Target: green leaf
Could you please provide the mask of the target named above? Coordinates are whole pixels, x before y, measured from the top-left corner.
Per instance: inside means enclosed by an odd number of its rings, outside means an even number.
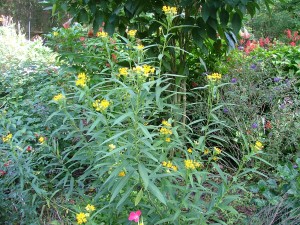
[[[227,23],[228,25],[229,19],[229,15],[228,11],[224,8],[222,8],[219,14],[220,20],[222,27],[226,27]]]
[[[126,200],[132,192],[134,188],[134,186],[133,186],[129,188],[128,189],[123,195],[122,193],[122,198],[120,200],[117,204],[116,208],[119,208]]]
[[[86,10],[84,9],[82,9],[79,13],[79,17],[81,22],[84,23],[88,23],[88,14]]]
[[[140,128],[145,136],[151,140],[153,140],[152,137],[154,135],[151,135],[146,127],[147,126],[142,125],[144,124],[138,123],[139,128]]]
[[[113,189],[112,194],[110,201],[111,202],[115,199],[118,194],[119,194],[123,187],[125,187],[125,186],[128,182],[132,175],[134,171],[129,172],[131,173],[125,174],[127,175],[123,177],[119,183],[114,183],[116,184]]]
[[[143,180],[145,189],[147,189],[149,184],[149,178],[147,170],[144,165],[145,164],[139,163],[138,166],[138,168],[140,176],[142,179]]]
[[[69,190],[66,196],[67,199],[69,199],[73,191],[74,187],[74,177],[71,176],[70,182],[69,185]]]
[[[151,182],[150,181],[148,187],[150,192],[161,202],[165,205],[166,205],[166,200],[165,198],[156,185]]]
[[[237,12],[233,14],[232,20],[231,23],[232,21],[232,26],[234,34],[238,34],[239,30],[240,31],[242,23],[242,19],[239,13],[238,14]]]
[[[121,116],[115,120],[113,124],[112,125],[112,126],[116,125],[120,125],[123,121],[129,117],[132,118],[134,118],[133,112],[131,111],[130,111],[126,113]]]
[[[202,17],[205,23],[207,21],[210,15],[209,8],[207,4],[204,4],[202,7]]]
[[[227,177],[224,172],[220,169],[219,165],[215,163],[212,163],[214,167],[218,172],[222,179],[225,183],[226,185],[227,183]]]
[[[138,193],[135,199],[135,206],[137,206],[142,198],[143,196],[143,190],[141,189]]]

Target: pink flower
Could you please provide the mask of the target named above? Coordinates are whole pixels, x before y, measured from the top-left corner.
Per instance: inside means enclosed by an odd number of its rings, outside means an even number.
[[[265,45],[263,38],[261,38],[260,37],[259,42],[260,47],[264,47],[264,43]]]
[[[291,39],[292,36],[291,31],[292,30],[288,29],[284,31],[286,32],[284,33],[286,33],[288,38]]]
[[[139,222],[139,218],[141,214],[141,211],[139,210],[135,212],[133,211],[134,212],[130,212],[130,214],[128,218],[129,221]]]

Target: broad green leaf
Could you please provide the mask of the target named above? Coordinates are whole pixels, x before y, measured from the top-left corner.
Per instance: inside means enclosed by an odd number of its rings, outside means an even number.
[[[143,180],[145,189],[147,190],[149,183],[149,178],[147,170],[144,165],[145,164],[139,163],[138,166],[139,173],[142,180]]]
[[[135,199],[135,206],[137,206],[141,200],[143,196],[143,190],[141,189],[138,193]]]
[[[237,13],[234,13],[231,21],[234,34],[238,34],[239,30],[240,31],[242,23],[242,19],[239,13],[235,12]]]
[[[151,182],[149,182],[148,188],[151,193],[161,202],[165,205],[166,205],[166,200],[162,193],[161,192],[155,184]]]
[[[146,127],[147,126],[142,125],[144,124],[138,123],[139,128],[140,128],[145,136],[151,140],[153,140],[152,137],[154,135],[151,135]]]

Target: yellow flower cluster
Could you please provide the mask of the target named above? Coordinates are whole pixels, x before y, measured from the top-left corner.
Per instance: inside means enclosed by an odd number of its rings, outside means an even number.
[[[133,69],[132,70],[138,74],[142,74],[146,77],[150,76],[148,75],[155,72],[155,68],[151,66],[147,65],[142,65],[144,66],[139,66],[133,67]]]
[[[163,127],[160,129],[160,133],[164,135],[172,135],[172,131],[170,129]]]
[[[255,146],[254,145],[255,150],[259,151],[262,150],[263,146],[264,147],[262,143],[260,141],[256,141]]]
[[[169,127],[171,127],[171,123],[167,122],[169,121],[163,120],[162,123],[162,125]]]
[[[165,14],[174,15],[178,14],[177,13],[177,8],[175,7],[165,6],[164,5],[162,9]]]
[[[127,176],[126,175],[125,171],[121,170],[123,171],[119,172],[118,176],[121,177]]]
[[[55,95],[53,98],[54,101],[62,101],[60,100],[65,99],[65,96],[64,95],[60,93],[60,94]]]
[[[171,139],[172,138],[169,137],[165,138],[165,141],[169,143],[170,141],[171,143]]]
[[[85,207],[86,211],[90,212],[95,211],[95,206],[90,204],[89,204]]]
[[[213,156],[212,159],[212,160],[217,161],[219,158],[217,156]]]
[[[188,159],[186,160],[184,160],[184,162],[186,169],[190,169],[192,170],[202,167],[202,164],[194,160]]]
[[[40,136],[38,140],[40,144],[44,144],[45,142],[45,137],[41,136],[41,138]]]
[[[94,107],[96,111],[103,111],[107,109],[109,107],[110,103],[108,100],[104,99],[102,100],[97,100],[93,103],[93,107]]]
[[[136,48],[139,50],[143,50],[144,48],[144,46],[140,44],[139,45],[138,44]]]
[[[222,150],[220,148],[216,147],[214,147],[214,150],[217,155],[221,154]]]
[[[113,144],[109,144],[108,146],[110,150],[111,151],[115,149],[117,147]]]
[[[81,213],[76,214],[76,219],[78,224],[82,224],[87,222],[87,215],[85,213],[81,212]]]
[[[173,169],[174,171],[178,171],[178,170],[177,166],[173,165],[174,164],[170,161],[166,162],[167,161],[163,161],[162,164],[163,166],[169,168],[169,169]]]
[[[108,33],[103,31],[99,31],[101,32],[97,32],[96,36],[99,37],[103,38],[108,36]]]
[[[76,219],[78,224],[82,224],[87,222],[87,218],[91,215],[89,213],[85,213],[81,212],[77,214],[76,215]],[[96,210],[96,209],[94,205],[88,204],[85,208],[87,212],[92,212]]]
[[[76,84],[75,82],[76,86],[78,86],[85,87],[88,81],[88,78],[85,73],[79,73],[77,77]]]
[[[210,153],[210,150],[209,149],[205,149],[204,151],[204,155],[206,155]]]
[[[135,37],[135,36],[137,32],[137,30],[129,30],[127,33],[129,37]]]
[[[59,35],[59,33],[55,31],[53,32],[53,36],[55,36],[55,37]]]
[[[7,134],[7,135],[2,137],[2,141],[5,143],[10,141],[12,138],[12,134],[11,133]]]
[[[171,143],[171,139],[168,135],[172,135],[173,133],[171,129],[170,128],[172,127],[171,123],[167,122],[169,121],[164,120],[163,119],[162,124],[165,127],[161,127],[160,130],[160,134],[163,135],[167,135],[167,136],[166,138],[165,136],[165,141],[169,143],[170,141]]]
[[[123,68],[119,68],[119,76],[127,76],[128,74],[128,68],[124,67]]]
[[[222,76],[222,75],[218,73],[214,73],[210,75],[207,75],[207,79],[211,81],[216,81],[221,80]]]
[[[190,154],[191,153],[193,152],[192,148],[188,148],[187,150]]]

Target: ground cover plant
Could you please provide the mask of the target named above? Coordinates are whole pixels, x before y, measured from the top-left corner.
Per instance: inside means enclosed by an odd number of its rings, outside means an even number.
[[[1,191],[1,220],[6,224],[220,224],[247,224],[260,223],[298,224],[299,160],[295,157],[299,148],[299,122],[297,118],[299,83],[299,47],[282,45],[258,47],[253,40],[220,59],[184,49],[172,39],[185,26],[177,26],[178,10],[175,6],[164,6],[160,8],[164,16],[159,20],[160,32],[150,37],[139,39],[139,30],[129,29],[124,33],[116,32],[110,36],[103,27],[92,34],[90,27],[75,23],[56,28],[47,36],[47,45],[59,53],[53,52],[41,45],[36,49],[28,48],[25,52],[39,53],[35,59],[3,61],[1,83],[1,111],[0,175]],[[178,60],[183,51],[189,56],[187,65],[197,64],[184,72],[170,68],[174,56]],[[13,28],[1,27],[3,34],[14,32]],[[21,46],[30,46],[39,44],[22,42]],[[4,58],[14,56],[3,51]],[[275,164],[281,164],[275,172]],[[58,61],[52,61],[54,55]],[[183,79],[187,87],[182,86]],[[22,39],[19,34],[14,37]]]

